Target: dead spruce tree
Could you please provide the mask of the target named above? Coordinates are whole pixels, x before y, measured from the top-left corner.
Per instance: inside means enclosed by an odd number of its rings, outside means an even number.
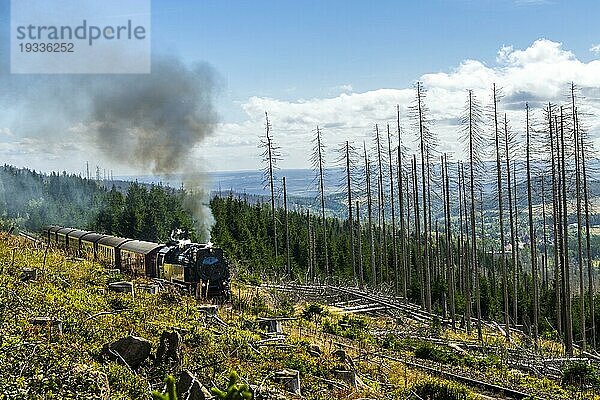
[[[347,208],[348,216],[347,220],[349,236],[348,243],[350,251],[350,257],[354,281],[358,280],[358,273],[356,261],[355,238],[355,227],[353,215],[354,213],[353,193],[355,190],[355,183],[353,176],[357,176],[356,163],[357,154],[356,150],[349,141],[345,141],[343,145],[337,151],[338,157],[334,163],[344,172],[344,178],[343,182],[340,182],[340,190],[346,192],[347,202],[348,207]]]
[[[315,136],[313,140],[313,151],[311,159],[312,168],[315,173],[315,180],[318,186],[320,204],[322,229],[323,247],[322,252],[323,256],[324,270],[328,280],[330,277],[330,273],[328,255],[327,224],[325,212],[325,196],[324,175],[325,171],[324,164],[324,157],[325,147],[323,143],[320,129],[317,125],[315,133]]]
[[[455,297],[454,268],[451,223],[450,191],[448,167],[448,157],[446,153],[442,157],[442,171],[444,215],[445,241],[446,275],[446,280],[448,289],[448,299],[452,330],[456,328],[456,324]]]
[[[353,276],[356,281],[357,277],[356,259],[354,245],[354,231],[353,206],[352,194],[353,190],[352,181],[352,176],[354,165],[353,161],[355,154],[355,149],[351,147],[348,141],[345,142],[345,170],[347,187],[348,209],[348,223],[350,248]]]
[[[367,216],[368,220],[367,225],[369,239],[370,253],[371,281],[373,286],[376,286],[377,282],[376,265],[375,256],[374,237],[373,233],[372,212],[372,203],[371,180],[371,165],[369,160],[365,143],[363,143],[365,170],[366,189],[367,203]]]
[[[533,291],[533,330],[534,344],[537,351],[538,345],[538,323],[539,305],[538,282],[537,255],[537,246],[536,235],[533,216],[532,191],[531,166],[531,137],[529,115],[529,105],[526,103],[526,162],[527,184],[528,219],[529,223],[530,249],[531,268]]]
[[[394,287],[395,293],[398,293],[399,287],[398,255],[397,250],[397,229],[396,222],[395,203],[394,182],[394,178],[392,160],[392,147],[390,130],[389,123],[387,127],[388,155],[389,175],[389,181],[391,216],[391,230],[393,251],[392,252],[392,258],[394,274]]]
[[[404,206],[405,200],[403,192],[403,187],[404,163],[403,165],[405,150],[402,141],[402,130],[400,124],[400,108],[398,104],[396,107],[397,115],[397,133],[398,137],[397,156],[397,172],[398,194],[399,217],[400,223],[400,238],[401,260],[402,288],[402,294],[405,300],[407,300],[408,273],[410,256],[408,250],[407,237],[408,237],[405,226],[405,208]],[[406,200],[407,208],[406,206],[407,215],[410,212],[409,209],[410,196],[407,195]],[[410,221],[410,216],[408,215],[406,220]],[[408,185],[407,183],[406,190],[408,190]]]
[[[581,155],[581,168],[583,184],[583,196],[586,230],[586,257],[588,280],[588,300],[590,311],[591,337],[591,344],[593,349],[596,349],[596,333],[595,316],[594,293],[594,280],[591,253],[590,213],[589,208],[590,204],[588,186],[588,179],[586,163],[586,157],[593,145],[588,141],[585,130],[581,128],[577,107],[575,107],[576,122],[575,127],[579,141],[579,148]]]
[[[424,246],[423,257],[423,266],[425,277],[424,287],[425,295],[425,307],[427,311],[431,311],[432,302],[431,285],[431,252],[430,233],[431,229],[430,190],[431,176],[430,171],[431,157],[435,149],[436,143],[436,139],[430,129],[431,122],[428,116],[429,110],[425,104],[426,92],[421,83],[417,82],[415,91],[415,99],[413,103],[409,108],[411,113],[412,120],[418,136],[420,159],[422,199],[423,231],[423,242]]]
[[[420,304],[422,309],[426,308],[425,301],[424,272],[423,273],[424,265],[424,260],[422,246],[423,240],[421,234],[421,223],[419,203],[419,189],[416,154],[413,154],[411,170],[412,180],[412,189],[414,197],[413,203],[414,207],[415,241],[416,252],[415,257],[417,267],[417,273],[419,281],[420,293]]]
[[[556,325],[559,336],[562,336],[563,331],[562,308],[562,299],[563,293],[562,286],[561,255],[561,249],[562,237],[560,225],[562,219],[560,215],[561,209],[559,199],[559,178],[557,162],[558,158],[554,138],[556,135],[554,131],[554,118],[555,108],[550,103],[545,110],[547,121],[547,134],[546,147],[550,149],[550,160],[552,191],[552,205],[553,239],[554,272],[555,288],[556,320]]]
[[[457,162],[457,180],[459,212],[459,225],[458,256],[458,269],[460,276],[460,287],[465,299],[465,311],[464,315],[466,328],[469,335],[471,334],[472,298],[471,283],[471,264],[468,255],[468,250],[465,244],[465,224],[467,211],[464,196],[464,168],[462,162]]]
[[[560,241],[561,255],[562,288],[563,298],[563,315],[565,335],[565,347],[566,351],[569,356],[573,355],[572,304],[571,306],[571,292],[569,258],[569,243],[568,220],[567,193],[567,188],[566,171],[567,167],[565,145],[565,118],[562,105],[559,108],[559,115],[555,115],[554,122],[555,123],[557,159],[559,180],[558,181],[558,199],[560,214],[562,218],[560,222],[559,230],[562,236]]]
[[[577,127],[575,97],[575,86],[571,82],[571,105],[572,127],[572,133],[574,140],[575,152],[574,159],[575,163],[576,199],[577,229],[577,259],[579,275],[580,324],[581,334],[581,345],[584,352],[587,346],[586,339],[586,329],[585,296],[584,282],[583,261],[583,247],[582,206],[582,186],[581,179],[580,152],[579,148],[580,144]]]
[[[278,254],[277,223],[275,201],[275,188],[274,184],[275,178],[275,171],[277,168],[277,163],[281,160],[280,149],[273,141],[271,133],[271,125],[267,112],[265,112],[265,137],[260,140],[260,147],[263,148],[262,161],[264,165],[263,170],[263,186],[269,186],[270,192],[271,211],[272,217],[273,243],[275,262],[277,262]]]
[[[504,155],[506,168],[508,204],[510,230],[511,260],[513,284],[513,316],[512,316],[515,327],[518,323],[518,289],[519,275],[516,236],[517,215],[516,206],[516,191],[514,192],[515,202],[513,202],[513,184],[511,176],[511,170],[510,165],[511,157],[510,148],[511,150],[512,135],[509,129],[507,117],[506,112],[504,115]]]
[[[378,126],[376,123],[375,128],[375,147],[378,162],[377,167],[377,178],[378,210],[378,222],[379,258],[379,269],[380,283],[383,283],[388,277],[388,271],[387,236],[385,212],[385,200],[384,175],[383,165],[385,161],[383,158],[385,153]]]
[[[498,117],[498,91],[494,83],[492,91],[493,109],[493,121],[496,161],[496,170],[497,182],[496,191],[498,202],[498,216],[500,239],[500,258],[502,278],[504,311],[504,321],[507,340],[510,340],[509,309],[508,305],[509,301],[508,296],[508,278],[506,264],[504,229],[503,208],[503,197],[502,172],[500,146],[500,131]]]
[[[286,273],[289,280],[291,277],[291,268],[290,245],[290,241],[289,222],[288,209],[287,194],[286,179],[284,175],[283,180],[283,185],[284,207],[285,234],[286,244]]]
[[[477,248],[476,227],[476,218],[475,211],[476,207],[475,192],[481,188],[481,177],[483,170],[482,155],[485,143],[484,142],[482,126],[482,110],[472,90],[468,90],[468,97],[466,106],[461,121],[462,125],[461,132],[461,138],[466,147],[466,152],[468,155],[469,179],[469,193],[471,246],[470,255],[475,277],[475,289],[478,339],[483,341],[481,325],[481,299],[479,280],[479,260]]]
[[[359,201],[356,201],[356,212],[357,234],[358,260],[359,287],[363,289],[365,280],[364,279],[363,255],[362,244],[362,232],[360,220],[360,210]]]

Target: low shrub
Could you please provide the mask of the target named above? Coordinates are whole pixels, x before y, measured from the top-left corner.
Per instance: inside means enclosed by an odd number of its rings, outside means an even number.
[[[562,384],[564,385],[580,387],[600,385],[600,376],[594,366],[584,362],[572,362],[563,368],[562,377]]]
[[[432,400],[471,400],[476,398],[474,394],[469,389],[463,385],[452,382],[442,380],[428,379],[423,381],[419,382],[412,386],[410,390],[420,398]]]
[[[423,342],[417,346],[414,353],[416,358],[424,359],[447,364],[456,365],[460,364],[461,358],[453,352],[432,344],[428,342]]]

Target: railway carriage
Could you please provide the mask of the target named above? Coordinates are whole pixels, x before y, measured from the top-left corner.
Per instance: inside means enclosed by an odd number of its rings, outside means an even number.
[[[57,232],[62,229],[64,228],[60,226],[50,226],[44,229],[44,230],[46,238],[50,244],[56,244],[57,242]]]
[[[66,240],[67,244],[67,251],[77,257],[81,256],[81,237],[82,237],[92,232],[81,230],[73,230],[67,234]]]
[[[157,257],[158,253],[165,245],[149,242],[134,240],[123,243],[120,247],[121,269],[129,272],[136,276],[158,277],[157,273],[158,269],[157,262]]]
[[[121,264],[120,251],[120,246],[127,242],[132,241],[132,239],[123,238],[111,236],[106,236],[98,240],[97,245],[97,261],[106,265],[110,266],[114,268],[120,268]]]
[[[58,246],[64,249],[68,249],[68,234],[74,231],[75,231],[75,229],[69,228],[63,228],[56,231],[56,237]]]
[[[81,256],[88,259],[93,260],[97,260],[98,242],[99,240],[107,236],[93,232],[90,232],[80,238],[81,250]]]

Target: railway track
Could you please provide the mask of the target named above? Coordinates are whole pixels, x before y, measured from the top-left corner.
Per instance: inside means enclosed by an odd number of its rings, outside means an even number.
[[[532,396],[530,394],[496,384],[489,383],[481,380],[472,378],[452,372],[447,371],[441,368],[428,365],[379,353],[376,353],[375,356],[402,363],[409,367],[424,371],[431,375],[435,375],[440,377],[459,382],[471,387],[475,387],[481,389],[486,392],[502,396],[502,398],[521,400]],[[538,397],[535,398],[542,400],[544,398]]]
[[[283,292],[294,293],[307,300],[324,302],[331,306],[339,308],[346,313],[366,313],[378,315],[386,315],[394,317],[402,316],[410,318],[422,323],[430,323],[436,315],[423,310],[418,306],[408,302],[403,298],[385,294],[370,293],[356,288],[352,288],[327,285],[309,285],[289,284],[283,285],[267,284],[262,286],[264,288]]]
[[[293,293],[309,301],[320,301],[339,308],[346,313],[363,313],[392,316],[396,317],[401,316],[410,318],[423,323],[429,323],[436,315],[422,310],[419,306],[407,302],[402,298],[390,295],[365,292],[357,288],[340,287],[328,285],[302,285],[294,284],[278,285],[268,284],[261,287],[271,290]],[[527,398],[532,395],[521,391],[460,374],[454,371],[448,371],[445,365],[432,362],[430,365],[412,360],[401,358],[377,352],[379,353],[371,353],[372,356],[402,363],[408,367],[426,372],[426,373],[462,383],[470,387],[478,389],[488,394],[492,393],[502,399],[514,399],[518,400]]]
[[[26,231],[19,231],[18,234],[18,236],[25,238],[31,241],[36,244],[45,244],[47,243],[39,239],[34,235],[33,234]]]

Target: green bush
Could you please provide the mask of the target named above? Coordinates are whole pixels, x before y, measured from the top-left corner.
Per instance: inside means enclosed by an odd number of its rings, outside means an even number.
[[[562,378],[562,384],[567,385],[580,387],[600,385],[600,377],[597,370],[594,366],[584,362],[574,362],[569,364],[563,369]]]
[[[175,379],[171,376],[167,376],[166,381],[165,379],[166,385],[166,392],[167,393],[163,394],[157,391],[152,391],[152,396],[153,400],[177,400],[176,390],[175,385]]]
[[[412,386],[411,391],[421,398],[431,400],[468,400],[475,399],[475,397],[469,389],[463,385],[447,381],[432,379],[428,379]]]
[[[323,323],[323,331],[350,339],[366,339],[370,337],[367,327],[367,323],[365,319],[358,317],[351,316],[346,314],[335,322],[327,320]]]
[[[319,318],[328,315],[327,311],[323,305],[315,303],[309,303],[303,311],[302,315],[305,319],[313,321],[315,318]]]
[[[451,351],[444,349],[439,346],[434,345],[428,342],[423,342],[417,346],[414,353],[416,358],[424,359],[447,364],[458,365],[461,361],[460,357]]]
[[[239,382],[239,378],[236,372],[232,371],[230,374],[228,385],[224,391],[219,389],[215,387],[211,388],[211,393],[215,395],[217,399],[224,400],[251,400],[253,396],[249,389],[247,385]]]

